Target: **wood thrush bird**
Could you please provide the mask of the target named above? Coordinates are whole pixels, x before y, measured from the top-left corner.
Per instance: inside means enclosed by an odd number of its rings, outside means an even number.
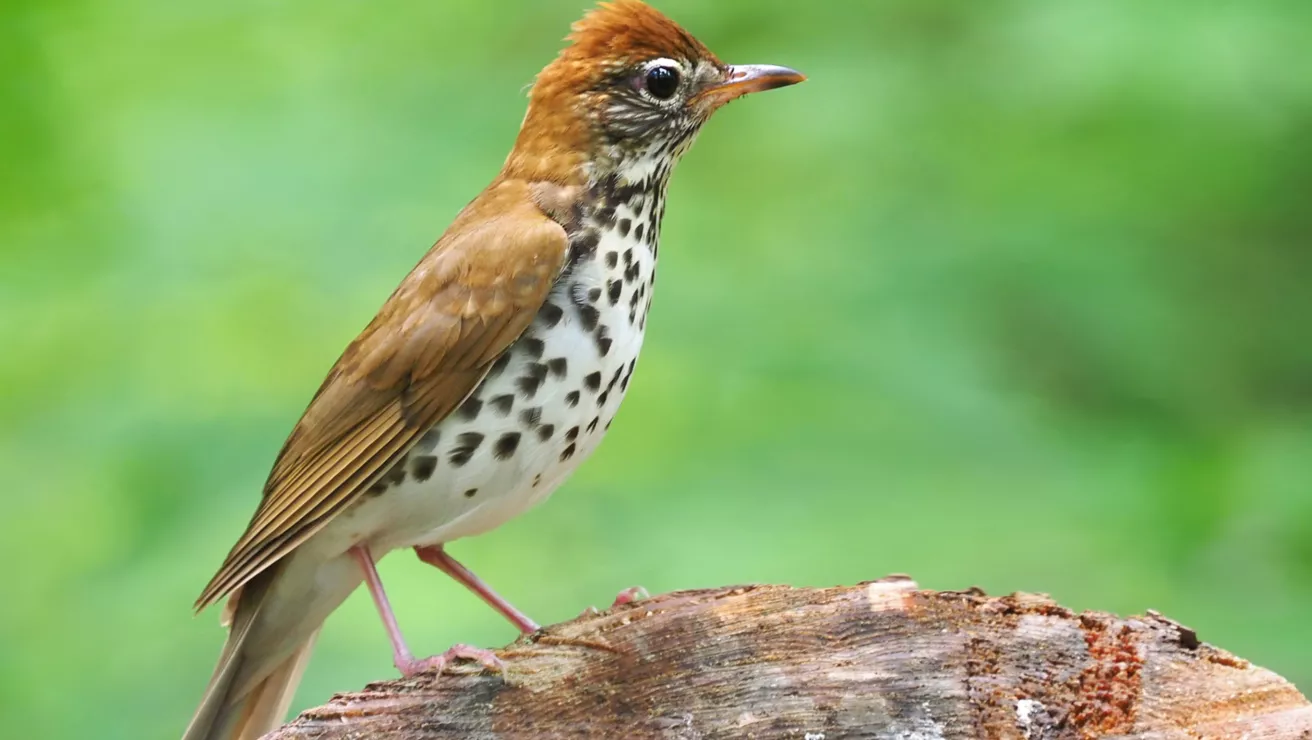
[[[574,25],[569,44],[537,77],[519,136],[500,173],[461,213],[337,361],[280,451],[253,519],[195,605],[199,610],[228,595],[225,620],[231,630],[206,693],[185,735],[186,740],[255,739],[281,721],[322,622],[362,581],[367,584],[392,642],[395,664],[403,674],[442,667],[453,656],[497,663],[490,652],[459,646],[441,656],[417,661],[405,645],[375,569],[376,558],[406,547],[471,589],[526,633],[538,627],[442,550],[446,543],[493,529],[548,497],[600,443],[631,381],[651,302],[666,184],[672,168],[715,109],[742,95],[801,82],[804,76],[783,66],[727,66],[685,30],[639,0],[618,0],[599,6]]]

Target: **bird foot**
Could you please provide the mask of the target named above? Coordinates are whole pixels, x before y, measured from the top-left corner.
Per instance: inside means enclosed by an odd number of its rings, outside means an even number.
[[[489,670],[505,675],[506,667],[493,651],[462,644],[456,644],[442,654],[422,659],[406,658],[397,657],[394,662],[399,671],[408,678],[422,672],[431,672],[441,675],[452,660],[476,661]]]
[[[618,593],[613,602],[611,608],[628,604],[649,597],[647,590],[641,586],[636,586],[625,589]]]
[[[625,589],[618,593],[610,607],[611,609],[641,600],[650,596],[644,587],[638,586]],[[595,606],[588,606],[578,617],[596,616],[601,613]]]

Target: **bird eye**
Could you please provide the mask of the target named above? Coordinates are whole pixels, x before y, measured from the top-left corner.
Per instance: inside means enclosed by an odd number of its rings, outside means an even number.
[[[667,100],[673,96],[678,88],[680,77],[677,69],[669,66],[656,66],[647,71],[646,78],[646,88],[650,95],[659,100]]]

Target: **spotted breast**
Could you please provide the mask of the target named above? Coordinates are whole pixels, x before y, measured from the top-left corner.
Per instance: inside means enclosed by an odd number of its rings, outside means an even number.
[[[654,284],[659,229],[669,165],[652,164],[609,175],[591,186],[563,221],[570,239],[569,259],[549,298],[523,336],[510,346],[457,411],[433,427],[344,517],[343,525],[357,532],[384,533],[370,545],[374,551],[443,543],[491,530],[545,499],[594,451],[609,428],[631,380],[642,343]]]

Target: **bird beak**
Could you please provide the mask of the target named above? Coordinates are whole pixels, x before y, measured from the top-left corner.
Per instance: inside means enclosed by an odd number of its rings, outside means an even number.
[[[774,89],[791,85],[804,81],[806,77],[795,70],[786,67],[770,65],[736,65],[729,68],[729,75],[724,81],[708,87],[697,94],[695,101],[718,107],[746,94]]]

